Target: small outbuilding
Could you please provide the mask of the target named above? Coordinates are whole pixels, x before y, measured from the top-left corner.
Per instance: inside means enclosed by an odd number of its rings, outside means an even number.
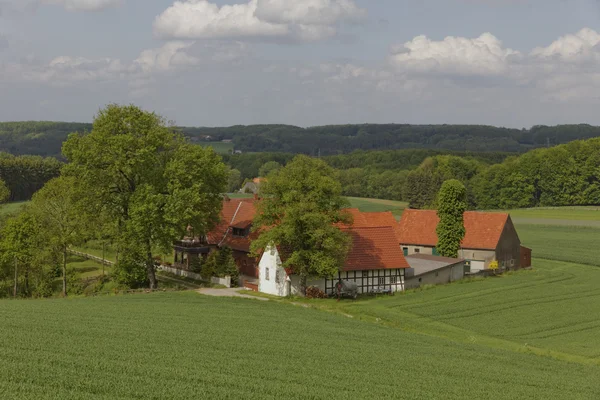
[[[423,285],[436,285],[449,283],[463,279],[465,274],[465,260],[461,259],[443,257],[424,254],[414,254],[406,257],[406,260],[411,267],[406,270],[405,281],[406,289],[417,288]]]

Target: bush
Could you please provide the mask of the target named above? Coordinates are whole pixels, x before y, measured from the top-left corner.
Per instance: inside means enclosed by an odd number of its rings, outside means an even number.
[[[113,275],[116,282],[121,285],[132,288],[137,288],[146,287],[148,284],[148,279],[143,257],[132,252],[124,252],[120,255],[118,263],[114,267]]]
[[[190,268],[191,272],[193,272],[199,274],[202,272],[202,265],[201,261],[200,256],[192,256],[191,259]]]
[[[207,260],[201,268],[201,272],[200,273],[202,278],[207,281],[210,281],[212,277],[216,275],[217,271],[217,258],[218,252],[213,252],[208,256]]]
[[[234,259],[232,249],[228,247],[224,247],[218,251],[217,258],[216,263],[217,261],[217,276],[221,277],[230,276],[231,278],[231,286],[238,286],[239,274],[237,266]]]

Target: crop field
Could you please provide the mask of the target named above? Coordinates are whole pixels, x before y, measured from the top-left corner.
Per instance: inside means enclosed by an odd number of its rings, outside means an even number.
[[[521,224],[516,221],[516,227],[521,240],[524,245],[532,248],[534,257],[600,266],[600,252],[599,248],[600,240],[600,228],[585,226],[553,225]]]
[[[492,347],[553,357],[579,363],[600,365],[600,341],[596,340],[600,332],[600,321],[597,316],[600,309],[600,268],[557,261],[535,259],[533,270],[524,270],[493,278],[479,279],[422,290],[411,291],[398,296],[355,302],[322,302],[321,306],[339,311],[365,319],[379,318],[391,326],[468,343],[480,343]]]
[[[599,367],[484,346],[476,341],[465,343],[409,332],[381,323],[363,321],[332,313],[286,304],[243,299],[211,298],[188,292],[61,300],[0,301],[0,392],[4,398],[35,399],[113,399],[118,398],[163,399],[213,398],[238,399],[312,398],[317,399],[397,398],[418,399],[476,399],[554,398],[587,399],[600,398]],[[431,315],[431,310],[421,308],[423,315]]]
[[[571,221],[600,221],[600,207],[550,207],[546,208],[518,209],[508,211],[512,217],[518,219],[525,218],[529,219],[548,220],[559,223],[562,223],[556,220]]]

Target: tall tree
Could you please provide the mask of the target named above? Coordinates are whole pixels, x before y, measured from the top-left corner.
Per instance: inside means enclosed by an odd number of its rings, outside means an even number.
[[[270,161],[261,166],[259,170],[259,176],[262,177],[266,177],[273,172],[277,171],[282,168],[281,164],[275,161]]]
[[[153,252],[156,247],[168,252],[174,240],[184,237],[189,226],[197,236],[206,233],[218,222],[221,204],[221,194],[226,188],[228,176],[226,168],[221,159],[212,149],[188,144],[184,138],[168,126],[163,118],[154,113],[144,111],[133,105],[125,106],[109,105],[96,116],[92,131],[88,134],[72,134],[63,147],[64,156],[71,162],[65,167],[64,173],[75,177],[86,196],[87,212],[108,215],[117,227],[119,246],[125,249],[143,249],[144,263],[150,287],[157,288]]]
[[[23,275],[24,281],[23,294],[29,295],[29,273],[36,255],[39,252],[41,244],[39,234],[40,226],[34,214],[32,214],[28,208],[18,215],[7,220],[2,229],[0,244],[0,254],[5,264],[13,266],[14,276],[13,296],[17,297],[19,290],[19,276]]]
[[[341,195],[341,186],[336,177],[335,171],[321,160],[300,155],[285,167],[270,176],[268,181],[260,188],[263,199],[258,206],[258,216],[254,222],[254,229],[260,232],[259,238],[252,243],[252,250],[256,254],[270,246],[280,246],[286,254],[284,265],[300,276],[302,289],[306,290],[306,284],[308,276],[331,277],[337,273],[344,262],[350,245],[350,237],[333,224],[341,221],[349,222],[349,216],[342,210],[349,205]]]
[[[84,225],[79,206],[84,204],[81,200],[82,196],[76,191],[77,185],[75,178],[62,176],[50,181],[38,192],[33,196],[31,207],[41,225],[41,235],[49,245],[59,250],[62,258],[62,295],[67,297],[67,268],[68,250],[70,246],[75,244],[81,239]]]
[[[6,184],[1,178],[0,181],[0,204],[3,203],[9,199],[10,195],[10,191],[6,185]]]
[[[446,257],[457,257],[463,239],[465,235],[464,218],[464,213],[467,208],[466,188],[459,180],[448,180],[443,183],[438,195],[438,209],[437,213],[440,219],[436,230],[438,238],[437,249],[440,255]]]

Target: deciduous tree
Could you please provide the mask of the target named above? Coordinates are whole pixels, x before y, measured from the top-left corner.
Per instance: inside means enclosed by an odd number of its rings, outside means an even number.
[[[438,195],[438,209],[437,213],[440,219],[436,230],[438,238],[437,249],[441,256],[450,257],[457,257],[461,243],[465,235],[464,218],[464,213],[467,208],[466,190],[464,185],[458,180],[448,180],[443,183]]]
[[[218,220],[222,201],[221,194],[225,191],[227,183],[227,170],[220,157],[210,148],[204,148],[187,143],[181,135],[174,132],[162,117],[134,106],[109,105],[97,114],[90,134],[72,134],[63,147],[64,154],[70,162],[66,167],[64,173],[75,177],[89,200],[89,207],[108,216],[116,223],[119,243],[123,249],[143,247],[145,266],[150,287],[154,289],[157,285],[152,250],[158,247],[167,252],[174,241],[186,235],[188,226],[198,236],[209,231]]]
[[[306,281],[309,276],[322,277],[333,277],[343,264],[350,245],[350,237],[333,224],[342,221],[348,222],[349,216],[342,210],[349,205],[341,195],[341,185],[336,179],[335,171],[324,162],[320,160],[301,155],[297,157],[283,169],[271,175],[261,188],[263,199],[258,206],[258,216],[254,222],[254,229],[260,232],[259,238],[252,243],[252,249],[255,254],[272,245],[280,246],[286,253],[284,266],[292,269],[294,273],[300,276],[302,289],[306,290]]]

